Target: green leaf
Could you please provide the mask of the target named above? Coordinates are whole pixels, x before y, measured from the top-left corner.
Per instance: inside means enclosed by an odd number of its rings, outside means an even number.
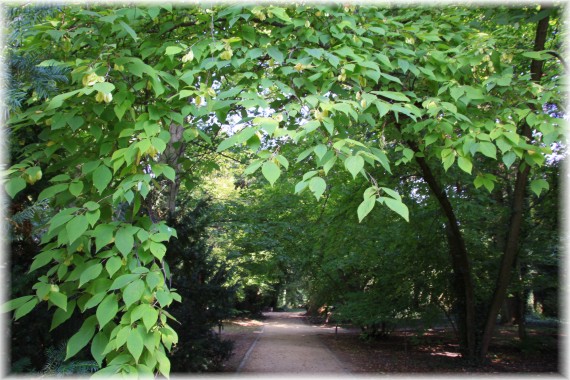
[[[254,124],[260,126],[258,127],[266,131],[269,135],[273,135],[277,128],[278,128],[279,124],[278,120],[272,118],[264,117],[256,117],[253,121]]]
[[[143,323],[147,331],[148,332],[151,328],[155,326],[158,320],[158,318],[159,314],[157,310],[152,307],[149,304],[145,312],[142,317],[143,321]]]
[[[17,308],[14,314],[14,319],[17,320],[31,312],[38,302],[38,297],[34,297],[28,301]]]
[[[326,154],[327,150],[327,148],[324,144],[320,144],[314,148],[314,152],[319,159],[323,159],[321,158]]]
[[[158,368],[160,373],[167,378],[169,378],[170,371],[171,365],[170,367],[170,362],[168,358],[164,353],[159,350],[157,350],[156,352],[155,350],[155,355],[158,362]]]
[[[117,314],[118,310],[118,303],[116,295],[113,293],[107,295],[99,305],[96,311],[96,315],[100,330],[109,322],[114,319]]]
[[[543,179],[536,179],[532,181],[531,180],[530,186],[531,190],[539,197],[543,190],[547,190],[549,189],[549,185],[547,181]]]
[[[385,187],[380,187],[383,191],[391,197],[397,200],[401,200],[401,198],[399,194],[395,191],[392,189]]]
[[[94,337],[91,346],[90,350],[93,357],[101,368],[102,363],[105,356],[104,353],[106,347],[109,342],[109,338],[104,331],[99,331]]]
[[[360,156],[356,155],[358,156],[350,156],[346,159],[344,163],[345,167],[352,175],[354,179],[355,179],[359,172],[363,169],[364,165],[364,159]]]
[[[91,227],[95,226],[95,225],[99,219],[101,214],[100,210],[96,210],[92,212],[87,212],[85,215],[87,219],[89,224]]]
[[[100,304],[107,294],[106,290],[95,294],[84,304],[83,308],[84,310],[89,309],[96,306]]]
[[[142,279],[138,278],[140,279],[135,280],[125,287],[123,294],[123,300],[127,308],[132,304],[140,300],[143,294],[145,289],[145,285]]]
[[[522,53],[522,56],[533,59],[534,60],[545,60],[549,58],[549,55],[543,52],[539,51],[528,51],[530,52],[526,52]]]
[[[157,286],[163,282],[163,279],[162,274],[156,271],[152,271],[147,274],[146,279],[146,280],[149,290],[153,291]]]
[[[67,360],[75,355],[83,348],[87,345],[93,336],[95,332],[96,320],[95,316],[89,316],[85,321],[79,331],[72,336],[69,340],[67,344],[66,355],[65,360]]]
[[[216,151],[221,152],[233,146],[234,145],[239,144],[245,142],[251,138],[257,132],[256,128],[246,127],[237,133],[233,135],[225,140],[221,142]]]
[[[163,173],[162,174],[168,179],[173,182],[175,181],[176,177],[176,173],[174,169],[172,167],[164,165],[162,169],[163,169]]]
[[[115,245],[120,252],[125,256],[129,254],[133,248],[134,242],[134,238],[131,229],[126,227],[121,227],[117,232],[115,238]]]
[[[410,63],[406,60],[402,59],[398,59],[397,62],[398,62],[398,66],[401,68],[404,73],[405,74],[408,70],[410,66]]]
[[[410,100],[407,96],[399,92],[387,91],[372,91],[370,92],[387,98],[392,100],[405,102],[409,102]]]
[[[402,152],[404,157],[405,157],[407,161],[410,161],[414,156],[414,152],[413,150],[408,148],[404,148],[403,152]]]
[[[45,189],[40,193],[38,197],[38,201],[45,199],[51,198],[57,194],[68,189],[68,184],[63,183],[61,184],[57,184],[49,187]]]
[[[273,15],[282,20],[286,22],[291,22],[291,19],[287,13],[285,8],[277,7],[272,6],[272,7],[267,10],[272,13],[273,13]]]
[[[109,290],[113,290],[120,289],[124,287],[128,284],[135,280],[140,278],[140,274],[136,274],[130,273],[129,274],[125,274],[120,276],[116,279],[113,282],[109,289]]]
[[[30,267],[29,272],[30,273],[37,269],[42,267],[46,265],[50,262],[55,258],[55,252],[52,250],[47,250],[49,251],[42,252],[37,255],[36,256]]]
[[[110,277],[120,269],[122,265],[122,260],[120,257],[116,256],[111,256],[107,261],[105,265],[105,269],[106,269]]]
[[[512,151],[510,151],[502,155],[502,160],[507,167],[508,168],[510,168],[516,159],[516,154]]]
[[[55,305],[66,312],[68,304],[68,299],[66,295],[60,292],[53,292],[53,291],[49,293],[49,301],[50,301]]]
[[[470,174],[471,174],[472,168],[472,162],[466,157],[462,157],[461,155],[458,159],[458,166],[464,171]]]
[[[72,315],[74,310],[75,310],[76,302],[75,300],[72,300],[68,302],[66,309],[59,308],[55,311],[53,316],[51,325],[50,330],[51,331],[64,322],[69,319]]]
[[[284,58],[284,56],[282,52],[277,48],[273,46],[272,46],[268,48],[267,52],[270,56],[272,58],[276,61],[280,63],[283,62]]]
[[[455,155],[453,151],[452,150],[451,154],[445,155],[447,156],[442,156],[443,166],[444,164],[444,170],[447,171],[453,164],[455,160]]]
[[[93,85],[93,88],[98,91],[104,93],[111,93],[115,88],[115,87],[112,83],[106,82],[98,82]]]
[[[24,296],[13,299],[4,303],[1,308],[1,312],[4,313],[11,311],[23,305],[27,302],[34,298],[35,298],[35,296],[27,295],[29,296]]]
[[[151,241],[150,244],[150,250],[154,257],[155,256],[158,260],[162,260],[167,250],[165,245],[164,244]]]
[[[325,173],[326,176],[332,167],[333,167],[337,160],[337,156],[332,152],[330,153],[333,153],[332,157],[326,161],[327,162],[323,165],[323,169]]]
[[[260,161],[255,161],[250,164],[244,171],[244,174],[247,175],[253,174],[256,171],[261,167],[264,161],[258,160]]]
[[[142,303],[133,308],[130,313],[130,321],[131,325],[135,323],[137,321],[142,318],[143,314],[146,312],[148,307],[152,308],[149,304],[143,303]]]
[[[392,210],[401,216],[408,222],[409,222],[409,212],[408,208],[404,203],[399,200],[391,198],[383,197],[379,197],[378,200],[380,203],[384,203]]]
[[[358,120],[358,115],[354,109],[350,104],[346,103],[335,103],[332,108],[337,110],[343,113],[348,116],[350,115],[354,120]]]
[[[69,245],[74,242],[86,232],[89,226],[88,220],[85,215],[78,215],[66,223],[66,228]]]
[[[309,182],[309,188],[314,194],[318,201],[326,189],[326,183],[324,179],[320,177],[313,177]]]
[[[233,146],[237,143],[237,139],[236,135],[232,135],[232,136],[226,139],[220,143],[216,151],[217,152],[221,152]]]
[[[457,101],[460,97],[464,95],[465,91],[462,87],[453,87],[449,89],[450,93],[450,94],[455,101]]]
[[[179,46],[168,46],[165,50],[165,55],[174,55],[179,53],[183,51],[183,48]]]
[[[262,169],[262,173],[267,180],[271,185],[272,186],[279,177],[281,174],[281,170],[277,164],[276,164],[272,161],[267,161],[263,164]]]
[[[368,197],[364,197],[363,201],[359,206],[357,210],[357,214],[359,219],[359,223],[369,214],[374,207],[374,206],[376,202],[376,197],[374,196],[370,196]]]
[[[136,327],[129,335],[127,339],[127,347],[128,351],[132,354],[135,359],[137,363],[142,353],[144,347],[144,343],[143,336],[145,335],[143,330],[141,326]]]
[[[484,155],[491,158],[496,159],[496,154],[497,150],[495,145],[493,143],[482,141],[484,142],[479,142],[479,144],[478,151],[482,153]]]
[[[22,190],[26,187],[26,181],[21,177],[17,177],[9,180],[5,185],[5,189],[8,195],[13,199],[16,195],[16,194]]]
[[[375,101],[374,102],[375,107],[376,106],[378,110],[379,116],[381,118],[387,114],[391,109],[391,104],[381,100],[377,100]]]
[[[69,185],[69,189],[70,193],[76,197],[78,197],[82,192],[84,185],[82,181],[76,181],[78,182],[73,182]]]
[[[425,144],[425,146],[427,146],[433,143],[439,139],[439,136],[436,134],[430,134],[426,136],[424,140]]]
[[[100,224],[93,230],[93,234],[95,238],[96,251],[99,251],[105,246],[111,242],[113,238],[113,234],[115,229],[112,225],[104,224]]]
[[[137,34],[136,33],[129,25],[122,21],[119,21],[119,23],[123,29],[125,31],[132,37],[135,42],[138,40]]]
[[[76,90],[58,95],[52,98],[50,102],[46,108],[46,110],[51,110],[57,108],[59,108],[62,104],[63,106],[63,101],[74,95],[75,95],[82,91],[81,89],[77,90]]]
[[[103,269],[103,265],[99,262],[95,262],[94,264],[89,266],[85,269],[83,271],[80,276],[79,281],[79,285],[77,286],[81,287],[84,284],[98,277],[102,271]],[[90,261],[94,263],[94,260]]]
[[[474,183],[475,187],[478,188],[482,186],[483,186],[490,192],[493,190],[494,186],[494,181],[488,176],[490,175],[479,175],[475,178]]]
[[[485,97],[481,89],[470,86],[462,86],[465,91],[467,97],[472,100],[477,100],[484,99]]]
[[[106,166],[102,165],[95,170],[93,174],[93,183],[100,195],[107,187],[112,179],[112,173],[110,169]]]
[[[246,144],[249,149],[254,152],[256,152],[261,146],[261,140],[258,134],[254,134],[251,138],[247,140]]]
[[[164,308],[168,306],[172,303],[172,297],[169,291],[167,290],[160,290],[156,292],[156,298],[159,302],[160,306]]]
[[[278,162],[287,170],[289,167],[289,163],[285,156],[280,155],[276,155],[275,157]]]

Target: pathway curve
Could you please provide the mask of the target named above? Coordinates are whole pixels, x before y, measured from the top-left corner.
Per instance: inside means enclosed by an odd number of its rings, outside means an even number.
[[[334,333],[334,329],[323,329],[303,323],[302,313],[286,312],[270,312],[264,314],[267,318],[264,322],[264,329],[244,357],[237,371],[243,373],[327,373],[345,375],[350,372],[319,339],[317,334]]]

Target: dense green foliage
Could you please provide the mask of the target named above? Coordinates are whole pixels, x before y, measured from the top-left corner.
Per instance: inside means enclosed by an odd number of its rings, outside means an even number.
[[[203,372],[219,370],[223,361],[229,357],[231,350],[231,342],[222,340],[213,330],[223,320],[231,316],[235,290],[227,286],[230,268],[211,255],[211,248],[207,245],[205,228],[209,225],[209,201],[201,200],[192,210],[188,204],[183,204],[183,212],[178,214],[178,219],[169,224],[178,231],[179,238],[169,243],[166,257],[172,268],[172,287],[177,289],[185,301],[175,305],[169,311],[180,323],[177,327],[179,342],[172,354],[172,372]]]
[[[117,373],[168,376],[181,337],[169,309],[202,306],[207,299],[184,301],[182,296],[198,289],[182,282],[178,292],[171,275],[184,266],[189,280],[201,265],[224,278],[224,269],[206,256],[204,246],[173,248],[188,237],[179,232],[193,225],[184,221],[184,204],[177,195],[194,194],[206,174],[218,168],[221,156],[248,163],[243,176],[260,175],[274,187],[288,170],[290,193],[310,193],[315,200],[291,214],[272,214],[275,204],[259,202],[257,206],[268,218],[254,224],[244,218],[230,256],[252,283],[244,282],[244,293],[257,294],[265,287],[274,305],[285,288],[292,304],[303,297],[292,290],[304,288],[319,302],[349,304],[339,312],[366,325],[424,314],[435,307],[454,308],[463,355],[471,360],[484,358],[500,305],[504,300],[521,244],[520,228],[531,228],[538,221],[526,218],[527,186],[535,200],[553,187],[549,155],[561,153],[563,98],[561,87],[561,22],[558,8],[435,9],[324,5],[291,7],[238,5],[178,8],[169,5],[114,7],[69,5],[43,12],[22,25],[18,14],[34,9],[24,5],[13,13],[10,47],[12,92],[18,90],[10,109],[9,132],[13,145],[4,189],[17,202],[26,193],[25,203],[47,202],[49,221],[41,226],[41,248],[29,268],[39,274],[32,291],[6,304],[18,321],[44,301],[53,312],[53,327],[79,315],[82,322],[67,343],[66,360],[88,350],[101,368],[101,377]],[[549,264],[531,247],[519,259],[529,268]],[[222,277],[211,282],[223,295]],[[556,237],[550,237],[548,253],[554,252]],[[207,316],[203,327],[223,314]],[[294,226],[287,217],[304,218]],[[537,208],[530,215],[542,221]]]

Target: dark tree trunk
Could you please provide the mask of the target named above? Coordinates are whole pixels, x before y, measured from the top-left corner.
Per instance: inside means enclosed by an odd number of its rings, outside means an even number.
[[[523,209],[526,196],[526,190],[530,168],[522,160],[517,172],[513,196],[509,227],[506,242],[494,292],[492,298],[488,313],[479,354],[481,358],[486,357],[491,339],[494,331],[498,313],[505,298],[508,286],[510,282],[513,267],[519,248],[520,234],[523,217]],[[539,51],[544,50],[547,34],[549,22],[548,16],[538,21],[536,32],[534,50]],[[533,81],[539,83],[542,76],[542,61],[533,60],[531,64],[531,76]],[[528,124],[524,123],[522,127],[522,135],[529,140],[532,138],[532,132]]]
[[[446,193],[437,181],[431,169],[423,157],[415,157],[416,161],[421,169],[423,179],[425,180],[438,201],[439,205],[447,220],[446,227],[446,232],[453,272],[453,287],[455,291],[456,303],[455,307],[458,318],[457,325],[461,352],[464,358],[471,362],[476,360],[477,342],[477,334],[475,312],[476,307],[475,303],[474,288],[470,261],[463,236],[453,208]],[[407,143],[415,153],[419,151],[418,147],[412,142]]]
[[[518,327],[518,332],[519,338],[522,342],[527,338],[526,323],[526,319],[527,301],[529,293],[528,289],[521,289],[521,302],[518,303],[519,308],[518,312],[520,317]]]

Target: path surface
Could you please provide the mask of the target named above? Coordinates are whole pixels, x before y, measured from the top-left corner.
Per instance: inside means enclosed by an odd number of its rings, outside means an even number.
[[[264,327],[262,332],[246,354],[239,367],[238,372],[251,374],[252,373],[331,373],[341,375],[347,374],[349,371],[318,338],[317,334],[334,334],[334,329],[324,329],[304,323],[300,313],[286,312],[271,312],[263,314],[269,319],[264,321]]]

